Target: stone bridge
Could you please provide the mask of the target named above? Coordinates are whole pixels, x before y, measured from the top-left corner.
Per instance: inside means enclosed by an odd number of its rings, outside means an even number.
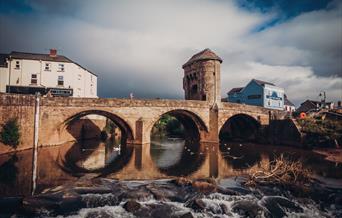
[[[281,116],[281,112],[260,107],[247,105],[222,102],[212,105],[206,101],[188,100],[164,100],[116,99],[94,98],[76,98],[40,97],[39,106],[39,131],[38,145],[55,145],[64,143],[75,139],[73,135],[66,131],[71,120],[92,114],[102,115],[112,120],[121,130],[124,137],[129,144],[145,144],[150,142],[150,138],[152,127],[160,118],[164,114],[169,114],[177,118],[190,133],[197,137],[202,142],[219,142],[219,133],[230,120],[235,119],[247,124],[254,123],[258,125],[268,125],[271,117]],[[21,143],[18,147],[22,149],[32,147],[34,138],[34,121],[36,102],[35,96],[8,94],[0,94],[0,124],[4,124],[8,120],[14,117],[18,119],[21,131]],[[1,151],[4,152],[8,146],[0,145]]]

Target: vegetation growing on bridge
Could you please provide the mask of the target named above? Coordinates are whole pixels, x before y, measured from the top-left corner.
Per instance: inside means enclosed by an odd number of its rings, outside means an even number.
[[[166,114],[165,114],[156,122],[152,130],[152,135],[164,136],[175,137],[184,137],[185,135],[185,130],[183,126],[178,119],[170,115]]]
[[[19,145],[20,139],[20,131],[17,119],[15,118],[9,120],[5,123],[1,132],[0,138],[1,140],[4,144],[12,146],[14,148],[15,148]]]

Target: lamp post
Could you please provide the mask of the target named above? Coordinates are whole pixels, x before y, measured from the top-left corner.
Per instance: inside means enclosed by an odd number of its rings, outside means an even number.
[[[319,95],[321,97],[322,107],[325,108],[326,106],[326,92],[325,91],[321,91]]]

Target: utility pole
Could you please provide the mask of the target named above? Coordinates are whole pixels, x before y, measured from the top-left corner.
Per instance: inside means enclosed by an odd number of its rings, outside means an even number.
[[[32,190],[31,194],[33,195],[35,194],[37,178],[37,173],[38,155],[38,146],[39,130],[39,126],[40,108],[40,94],[41,93],[37,92],[35,98],[35,107],[34,126],[34,142],[32,166]]]

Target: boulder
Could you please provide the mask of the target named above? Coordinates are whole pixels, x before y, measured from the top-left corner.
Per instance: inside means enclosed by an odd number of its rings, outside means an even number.
[[[193,188],[194,188],[198,191],[204,193],[208,193],[215,192],[216,190],[216,185],[203,181],[194,181],[192,184]]]
[[[247,200],[242,200],[234,203],[233,203],[232,207],[232,211],[239,214],[240,216],[247,217],[261,217],[262,212],[263,214],[263,209],[255,202]]]
[[[184,186],[191,185],[192,183],[192,181],[186,178],[182,177],[180,177],[173,181],[176,185],[180,186]]]
[[[185,203],[185,206],[189,208],[192,208],[194,211],[199,212],[204,211],[206,207],[206,205],[204,201],[202,199],[198,198],[194,198]]]
[[[223,214],[228,215],[230,217],[234,216],[233,215],[230,211],[228,207],[224,204],[220,204],[221,209]]]
[[[23,206],[25,213],[34,214],[39,214],[42,210],[50,211],[55,214],[67,214],[74,211],[78,210],[81,208],[86,206],[79,195],[74,193],[66,193],[64,194],[58,193],[56,194],[44,194],[30,197],[24,198],[23,202]]]
[[[128,200],[123,206],[123,208],[127,211],[132,213],[136,213],[141,207],[141,204],[136,201],[132,200]]]
[[[105,218],[112,218],[113,216],[113,214],[106,210],[97,210],[95,211],[89,211],[85,216],[85,218],[100,218],[98,217]]]
[[[288,211],[295,212],[303,212],[303,210],[300,206],[295,203],[284,197],[278,196],[265,196],[260,200],[260,204],[265,207],[270,215],[274,217],[283,217],[287,214],[284,212]]]
[[[194,218],[193,214],[191,212],[187,212],[179,216],[179,218]]]

